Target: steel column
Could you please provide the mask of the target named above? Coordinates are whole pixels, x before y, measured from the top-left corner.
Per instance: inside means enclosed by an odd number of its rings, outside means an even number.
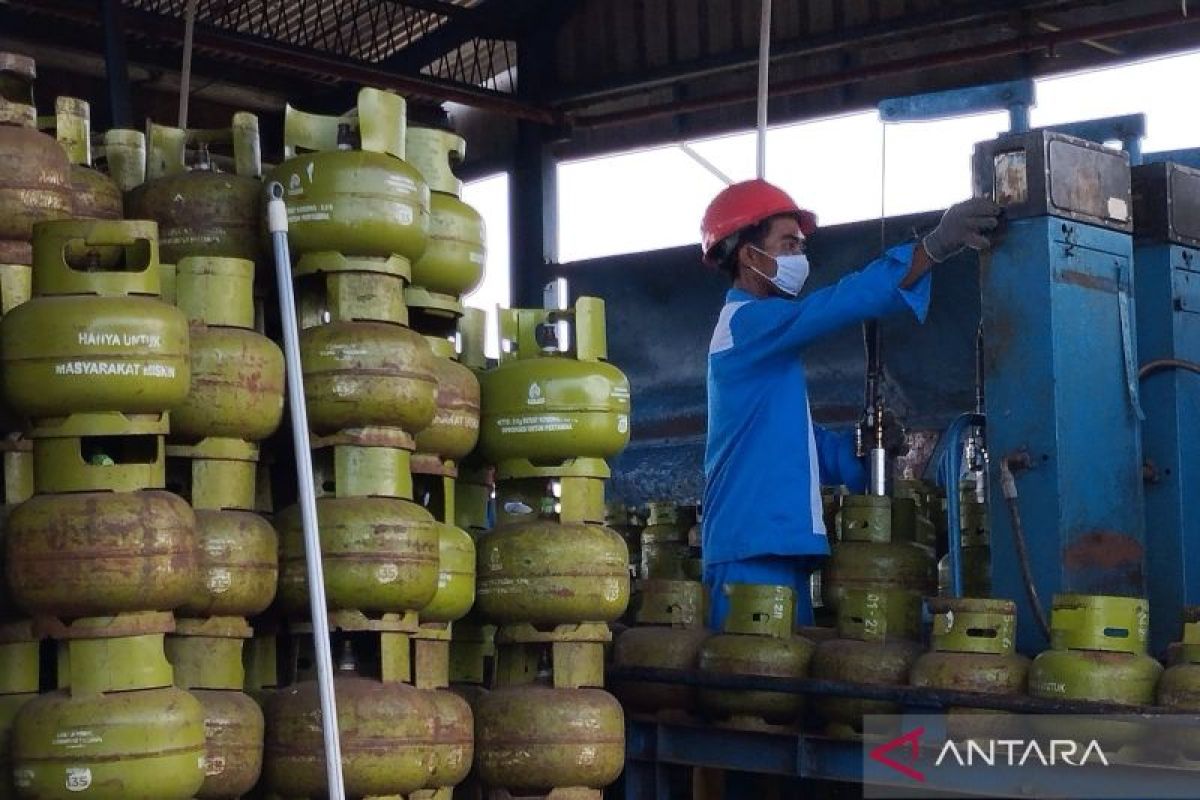
[[[542,305],[541,287],[549,278],[545,264],[557,261],[557,166],[549,150],[553,128],[522,119],[518,124],[513,168],[509,177],[510,263],[513,306]],[[518,41],[519,97],[534,104],[546,94],[548,77],[553,74],[554,54],[554,30],[541,30]]]
[[[109,98],[110,121],[113,128],[126,128],[133,127],[133,119],[121,4],[121,0],[99,0],[99,11],[103,26],[106,75]]]
[[[1142,387],[1146,418],[1142,427],[1142,444],[1151,476],[1146,485],[1147,570],[1153,579],[1149,583],[1152,652],[1158,653],[1179,636],[1181,607],[1200,603],[1200,375],[1181,369],[1168,369],[1145,375]],[[1141,364],[1160,359],[1179,359],[1200,363],[1200,247],[1194,238],[1200,219],[1192,219],[1186,209],[1194,209],[1200,173],[1189,172],[1167,164],[1155,164],[1135,169],[1135,242],[1138,355]]]

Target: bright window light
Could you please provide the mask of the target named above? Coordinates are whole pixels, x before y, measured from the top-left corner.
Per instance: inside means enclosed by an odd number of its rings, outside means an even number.
[[[466,306],[484,309],[487,313],[487,337],[485,353],[494,359],[498,354],[496,305],[508,306],[511,300],[509,249],[509,210],[508,173],[501,173],[464,184],[462,199],[477,210],[483,217],[486,231],[487,257],[484,279],[478,288],[464,297]]]
[[[970,194],[970,156],[974,144],[1008,129],[1007,113],[998,112],[930,122],[888,124],[886,131],[886,203],[881,202],[884,130],[876,112],[871,111],[771,128],[767,138],[767,179],[784,187],[802,204],[816,212],[822,225],[877,218],[882,210],[890,216],[940,209]],[[698,243],[700,218],[707,203],[722,188],[721,180],[675,145],[560,163],[558,167],[558,253],[563,262]],[[1180,100],[1179,87],[1200,84],[1200,51],[1036,81],[1036,106],[1030,114],[1034,126],[1139,112],[1147,114],[1149,132],[1142,146],[1146,152],[1199,146],[1200,134],[1192,105]],[[753,177],[755,136],[748,132],[688,142],[694,151],[735,181]]]

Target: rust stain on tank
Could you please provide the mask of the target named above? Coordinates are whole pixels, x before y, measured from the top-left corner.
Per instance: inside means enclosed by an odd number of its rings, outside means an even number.
[[[1096,568],[1109,569],[1126,568],[1133,564],[1140,564],[1144,553],[1144,546],[1132,537],[1117,531],[1105,530],[1096,530],[1083,533],[1073,538],[1072,542],[1063,552],[1063,563],[1070,570],[1092,569]]]

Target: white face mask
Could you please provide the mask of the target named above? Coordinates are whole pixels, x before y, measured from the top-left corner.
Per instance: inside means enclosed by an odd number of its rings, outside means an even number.
[[[770,277],[755,268],[751,268],[774,285],[777,289],[785,295],[793,298],[797,296],[803,287],[810,273],[810,265],[805,253],[790,255],[781,255],[772,257],[776,265],[776,273],[774,277]],[[764,251],[751,245],[756,250],[764,255],[771,256]]]

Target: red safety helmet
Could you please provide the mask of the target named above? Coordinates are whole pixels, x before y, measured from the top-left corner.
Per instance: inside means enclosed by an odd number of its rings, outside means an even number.
[[[761,179],[756,179],[732,184],[722,190],[711,202],[705,212],[701,223],[702,247],[705,263],[716,266],[712,257],[713,251],[721,242],[745,228],[755,225],[770,217],[788,214],[795,216],[804,235],[810,236],[817,228],[817,219],[814,213],[801,207],[783,190]]]

